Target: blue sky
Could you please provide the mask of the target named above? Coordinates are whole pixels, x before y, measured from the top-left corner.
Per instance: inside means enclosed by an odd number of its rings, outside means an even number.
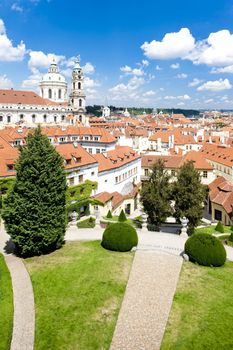
[[[224,108],[233,110],[233,1],[202,1],[160,1],[150,0],[119,1],[27,0],[1,0],[0,7],[0,88],[31,89],[36,90],[42,74],[47,71],[49,63],[55,57],[62,72],[69,82],[74,56],[80,53],[86,77],[85,84],[88,104],[103,104],[106,100],[110,103],[119,106],[170,107],[216,109]]]

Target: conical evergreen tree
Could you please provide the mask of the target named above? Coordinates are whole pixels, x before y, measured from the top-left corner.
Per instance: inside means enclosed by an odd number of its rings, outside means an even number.
[[[118,221],[121,222],[127,221],[127,218],[123,209],[122,209],[118,218]]]
[[[28,136],[26,146],[20,148],[20,155],[15,167],[17,173],[15,183],[12,190],[8,195],[4,203],[3,217],[5,221],[6,229],[16,247],[17,253],[22,256],[30,256],[43,254],[58,248],[63,244],[67,221],[65,208],[66,200],[66,191],[67,187],[66,180],[62,157],[57,152],[47,137],[41,133],[40,126],[35,131]]]
[[[171,205],[170,201],[171,193],[171,187],[169,182],[170,176],[165,169],[163,160],[159,159],[153,166],[151,175],[148,181],[143,184],[140,196],[144,209],[148,216],[149,222],[156,225],[160,226],[161,223],[164,222],[171,212]]]
[[[201,184],[201,180],[199,172],[195,169],[192,161],[188,161],[182,165],[178,172],[176,184],[175,182],[174,187],[175,212],[174,216],[179,220],[183,216],[187,217],[189,221],[188,226],[191,234],[198,223],[202,217],[203,213],[203,203],[205,199],[206,193],[206,187]]]

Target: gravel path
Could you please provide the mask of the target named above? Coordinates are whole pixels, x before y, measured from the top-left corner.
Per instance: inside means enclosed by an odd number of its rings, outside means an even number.
[[[13,291],[14,309],[13,326],[13,330],[10,350],[33,350],[34,346],[35,318],[34,295],[32,286],[30,278],[26,268],[23,262],[23,260],[11,254],[7,254],[4,248],[9,238],[6,233],[4,228],[2,224],[0,235],[0,250],[4,255],[6,263],[11,275]]]
[[[173,299],[182,264],[182,258],[178,256],[152,251],[139,251],[136,252],[133,264],[122,305],[115,330],[110,350],[156,350],[160,348]]]

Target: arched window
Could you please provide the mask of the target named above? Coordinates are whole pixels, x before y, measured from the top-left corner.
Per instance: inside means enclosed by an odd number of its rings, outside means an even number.
[[[11,121],[11,116],[7,116],[7,123],[10,123]]]
[[[49,98],[52,98],[52,90],[50,88],[48,92]]]
[[[47,122],[47,116],[46,113],[43,117],[44,122]]]
[[[82,115],[79,115],[79,121],[82,122]]]
[[[65,119],[65,115],[62,115],[61,120],[64,121]]]
[[[61,99],[61,89],[59,89],[58,94],[58,98]]]
[[[54,116],[54,121],[56,124],[57,120],[57,116]]]
[[[20,120],[23,121],[24,117],[24,115],[22,114],[20,114]]]
[[[36,117],[34,113],[32,116],[32,122],[35,123]]]
[[[81,88],[81,83],[79,81],[78,86],[79,91]]]
[[[79,107],[82,107],[82,99],[79,99]]]
[[[0,116],[0,122],[3,122],[3,116]]]
[[[73,90],[75,90],[75,83],[73,81]]]

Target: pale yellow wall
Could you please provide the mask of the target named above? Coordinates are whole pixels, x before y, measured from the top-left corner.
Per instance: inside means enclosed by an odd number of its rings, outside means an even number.
[[[212,202],[211,205],[212,203],[211,207],[212,211],[211,216],[212,214],[212,220],[215,220],[214,215],[214,211],[215,209],[221,211],[222,213],[222,224],[227,225],[232,225],[233,223],[233,221],[231,221],[228,215],[222,206],[218,204],[216,204]]]

